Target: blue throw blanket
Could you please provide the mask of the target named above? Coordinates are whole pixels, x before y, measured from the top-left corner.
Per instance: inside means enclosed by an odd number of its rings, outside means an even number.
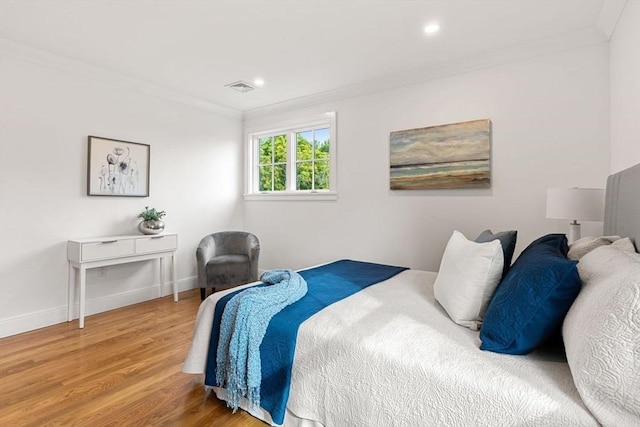
[[[388,279],[407,269],[407,268],[348,260],[341,260],[333,263],[298,272],[307,281],[308,293],[295,303],[288,306],[272,317],[260,346],[260,355],[262,374],[262,380],[260,390],[260,406],[270,414],[274,423],[283,424],[289,392],[296,342],[299,326],[307,319],[324,308],[369,286]],[[225,305],[241,290],[224,296],[216,303],[204,384],[216,387],[216,358],[221,322]],[[266,286],[258,284],[254,288]]]
[[[307,293],[307,283],[299,274],[291,270],[272,270],[264,273],[261,278],[263,282],[272,286],[249,288],[237,294],[226,304],[222,318],[216,359],[217,363],[216,380],[217,385],[227,389],[227,406],[237,410],[241,398],[246,397],[251,405],[256,407],[260,406],[261,362],[259,349],[271,318],[285,307],[295,302]]]

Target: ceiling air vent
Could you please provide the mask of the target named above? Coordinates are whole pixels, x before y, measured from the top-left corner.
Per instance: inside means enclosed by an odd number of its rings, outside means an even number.
[[[256,89],[257,88],[243,81],[238,81],[233,83],[232,83],[225,85],[225,86],[242,93],[245,93]]]

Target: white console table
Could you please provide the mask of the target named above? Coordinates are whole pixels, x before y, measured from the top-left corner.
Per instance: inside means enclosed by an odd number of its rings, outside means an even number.
[[[174,301],[178,301],[176,274],[176,253],[179,236],[175,233],[164,233],[156,235],[128,235],[69,240],[67,245],[68,265],[68,321],[73,321],[73,309],[75,301],[75,294],[78,281],[76,276],[79,276],[79,327],[84,328],[86,288],[86,269],[95,268],[132,262],[156,259],[160,259],[160,295],[163,296],[164,276],[163,259],[171,256],[172,264],[172,280]]]

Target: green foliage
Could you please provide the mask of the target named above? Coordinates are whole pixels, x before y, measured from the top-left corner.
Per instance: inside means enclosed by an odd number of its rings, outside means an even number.
[[[329,189],[329,161],[327,160],[325,161],[316,161],[314,165],[314,189]]]
[[[312,141],[313,131],[297,132],[296,157],[296,190],[312,190],[329,189],[329,141]],[[259,177],[259,191],[283,191],[287,189],[286,179],[287,143],[285,134],[276,136],[259,139],[259,163],[258,167]]]
[[[279,191],[286,190],[286,174],[287,144],[285,135],[278,135],[274,137],[262,138],[259,141],[260,152],[259,155],[259,191]]]
[[[310,161],[303,162],[297,162],[296,180],[297,182],[296,188],[299,190],[309,190],[313,189],[312,185],[313,175],[313,163]]]
[[[299,190],[318,190],[329,189],[329,141],[309,141],[306,137],[312,137],[312,132],[297,133],[297,139],[296,188]]]
[[[138,215],[138,217],[143,219],[144,221],[155,220],[160,220],[166,215],[166,211],[158,211],[154,208],[149,209],[149,207],[145,205],[145,210]]]

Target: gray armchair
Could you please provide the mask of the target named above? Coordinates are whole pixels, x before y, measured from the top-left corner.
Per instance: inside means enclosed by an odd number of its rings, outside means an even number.
[[[218,291],[258,280],[258,266],[260,247],[258,238],[251,233],[238,231],[225,231],[211,234],[203,238],[200,242],[196,252],[198,280],[198,285],[201,289],[201,300],[205,298],[206,288],[212,288],[212,292]]]

